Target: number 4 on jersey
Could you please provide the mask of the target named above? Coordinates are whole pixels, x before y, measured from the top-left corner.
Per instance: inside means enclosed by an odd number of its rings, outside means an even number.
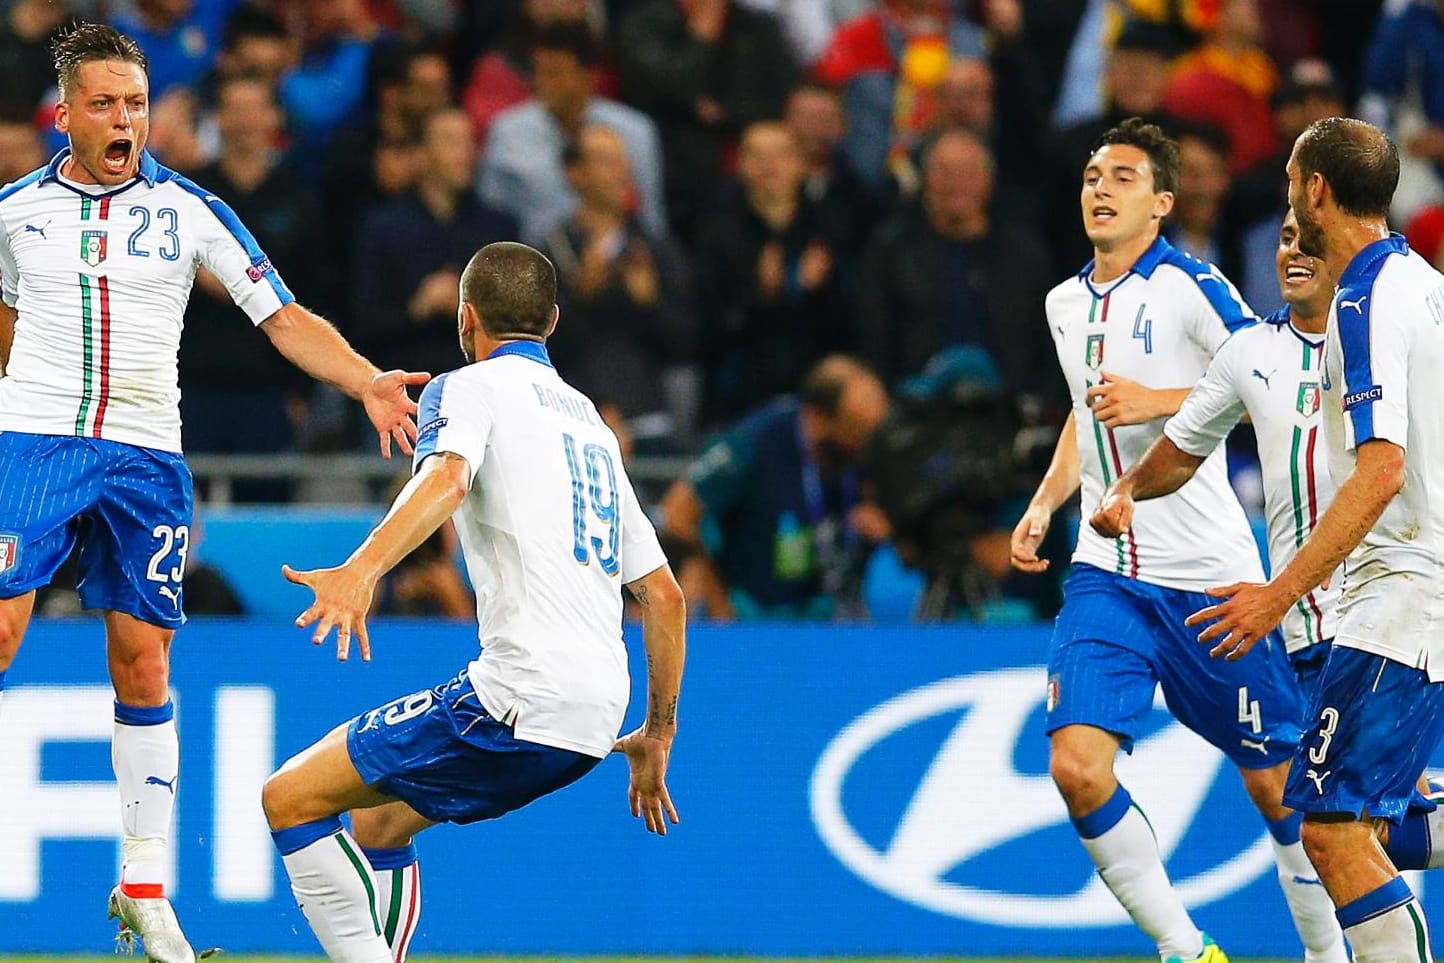
[[[563,434],[563,444],[571,477],[574,543],[574,558],[580,564],[587,565],[594,554],[605,575],[614,576],[620,571],[619,554],[618,508],[615,471],[610,452],[604,447],[595,443],[587,443],[578,454],[576,439],[569,434]],[[605,536],[588,535],[589,514],[606,527]]]

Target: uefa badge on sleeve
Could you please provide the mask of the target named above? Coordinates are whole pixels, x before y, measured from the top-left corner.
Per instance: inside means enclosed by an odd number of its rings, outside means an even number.
[[[18,534],[0,533],[0,574],[12,569],[18,564],[19,538]]]
[[[106,231],[96,230],[83,230],[81,237],[81,258],[88,266],[95,267],[106,260],[108,245],[108,235]]]

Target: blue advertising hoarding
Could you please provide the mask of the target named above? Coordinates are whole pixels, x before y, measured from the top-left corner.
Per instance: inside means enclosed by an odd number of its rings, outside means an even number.
[[[1152,954],[1092,871],[1048,777],[1043,722],[1047,628],[769,626],[693,629],[670,785],[684,822],[659,840],[626,813],[626,765],[612,758],[579,783],[503,820],[466,827],[438,827],[420,837],[425,903],[414,952],[861,954]],[[173,893],[178,912],[196,943],[241,952],[315,953],[315,943],[290,897],[258,808],[259,786],[273,767],[339,722],[365,709],[452,677],[476,648],[473,626],[388,620],[372,627],[374,660],[341,664],[285,621],[194,621],[177,636],[173,677],[182,748]],[[102,951],[113,934],[103,906],[116,872],[118,815],[107,749],[112,717],[98,622],[37,622],[7,680],[0,729],[0,952]],[[1231,766],[1159,710],[1152,731],[1120,765],[1124,780],[1150,817],[1171,874],[1200,924],[1237,955],[1297,956],[1300,949],[1277,886],[1268,839]],[[1444,900],[1424,891],[1433,918],[1444,919]],[[636,631],[628,639],[635,668],[642,660]]]

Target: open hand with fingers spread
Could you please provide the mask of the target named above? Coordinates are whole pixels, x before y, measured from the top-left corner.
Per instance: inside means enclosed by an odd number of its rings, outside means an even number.
[[[1234,661],[1246,655],[1257,642],[1277,628],[1293,601],[1271,584],[1241,583],[1207,590],[1207,595],[1224,600],[1194,613],[1185,620],[1185,626],[1196,627],[1212,621],[1197,637],[1204,644],[1218,642],[1209,650],[1212,657]]]
[[[407,391],[407,387],[425,385],[432,377],[427,373],[393,370],[376,374],[367,386],[361,399],[367,414],[379,436],[382,456],[390,459],[393,438],[404,455],[411,455],[418,430],[415,420],[418,407]]]
[[[333,627],[337,630],[337,660],[348,660],[352,633],[358,641],[362,660],[369,661],[371,654],[365,618],[371,606],[376,584],[375,579],[361,574],[348,565],[331,568],[301,571],[282,565],[282,573],[289,582],[309,587],[314,593],[314,601],[295,621],[296,626],[301,628],[316,623],[312,641],[314,645],[323,644]]]
[[[680,819],[665,785],[665,777],[670,755],[670,741],[648,736],[640,728],[617,740],[614,750],[625,754],[630,770],[628,797],[632,814],[644,819],[647,830],[661,836],[666,836],[668,822],[679,825]]]

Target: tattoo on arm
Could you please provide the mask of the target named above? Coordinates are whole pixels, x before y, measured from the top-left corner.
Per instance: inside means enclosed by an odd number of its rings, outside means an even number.
[[[633,590],[633,594],[636,599],[642,606],[649,606],[649,598],[648,587],[644,584],[640,584]]]

